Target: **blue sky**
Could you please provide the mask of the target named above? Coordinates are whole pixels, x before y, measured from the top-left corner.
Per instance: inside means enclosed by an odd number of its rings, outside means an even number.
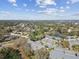
[[[79,0],[0,0],[0,20],[20,20],[18,19],[23,20],[78,20],[79,18]]]

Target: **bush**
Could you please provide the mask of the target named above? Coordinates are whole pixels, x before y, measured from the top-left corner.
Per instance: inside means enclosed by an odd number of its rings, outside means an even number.
[[[69,43],[70,42],[63,40],[61,42],[62,47],[65,48],[69,48]]]
[[[79,52],[79,45],[73,45],[72,48],[73,50]]]
[[[19,51],[12,48],[2,48],[0,51],[0,58],[3,59],[21,59],[21,54],[20,56]]]

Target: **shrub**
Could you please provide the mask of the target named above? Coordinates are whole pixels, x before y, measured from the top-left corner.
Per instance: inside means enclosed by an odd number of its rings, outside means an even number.
[[[20,55],[19,51],[12,48],[2,48],[0,51],[0,58],[5,59],[21,59],[21,55]]]

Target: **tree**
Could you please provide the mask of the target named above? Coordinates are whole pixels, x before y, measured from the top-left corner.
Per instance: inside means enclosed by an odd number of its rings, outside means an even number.
[[[65,48],[69,48],[69,42],[65,40],[62,40],[61,43],[62,47]]]
[[[79,45],[73,45],[72,48],[73,50],[79,52]]]

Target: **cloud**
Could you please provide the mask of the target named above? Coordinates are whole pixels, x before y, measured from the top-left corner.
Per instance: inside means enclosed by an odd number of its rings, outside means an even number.
[[[64,7],[62,5],[59,10],[59,12],[63,13],[64,11],[65,13]]]
[[[46,6],[42,5],[38,6],[41,8],[46,8]]]
[[[36,0],[36,3],[39,5],[56,5],[55,0]]]
[[[73,3],[72,4],[79,2],[79,0],[69,0]]]
[[[16,0],[7,0],[11,3],[16,3]]]
[[[47,9],[39,11],[37,12],[40,13],[41,13],[49,15],[50,14],[58,12],[57,11],[57,9],[53,8],[47,8]]]
[[[17,7],[16,0],[8,0],[8,2],[10,2],[13,6]]]
[[[60,9],[64,9],[63,5],[62,7],[61,5]]]
[[[8,11],[0,11],[0,14],[8,15],[12,14]]]
[[[78,12],[73,15],[74,16],[79,16],[79,12]]]
[[[17,4],[15,3],[14,2],[13,6],[17,7]]]
[[[25,3],[22,5],[25,7],[27,7],[27,4]]]
[[[62,9],[51,8],[47,8],[44,10],[39,10],[38,12],[39,14],[52,15],[52,14],[55,15],[62,15],[66,13],[66,11],[65,10],[61,8]]]
[[[65,2],[68,4],[70,4],[70,1]]]
[[[65,7],[68,9],[71,7],[67,6]]]
[[[65,11],[66,10],[62,9],[58,11],[61,13],[64,13]]]
[[[0,11],[0,20],[3,20],[9,18],[11,15],[12,14],[8,11]]]

